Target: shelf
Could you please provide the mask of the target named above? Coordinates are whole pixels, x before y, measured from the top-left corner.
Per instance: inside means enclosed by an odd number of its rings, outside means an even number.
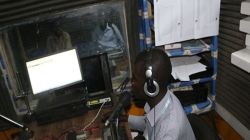
[[[216,82],[217,70],[218,42],[218,37],[216,36],[211,36],[211,44],[207,44],[201,40],[198,40],[201,42],[195,42],[196,39],[191,40],[187,41],[182,41],[183,44],[181,46],[170,46],[168,50],[166,48],[165,51],[169,57],[174,57],[187,56],[196,55],[205,52],[211,52],[211,64],[212,76],[205,77],[203,78],[193,79],[190,81],[183,81],[172,83],[167,87],[171,89],[175,88],[187,86],[191,86],[195,84],[210,82],[211,84],[211,92],[212,96],[205,102],[185,107],[185,112],[190,113],[206,111],[213,109],[214,104],[213,102],[215,98],[216,94]],[[147,0],[140,0],[139,5],[139,11],[141,20],[140,29],[140,50],[144,50],[148,48],[154,48],[158,46],[151,46],[155,44],[154,41],[154,37],[151,35],[154,35],[154,17],[152,16],[148,16],[149,14],[148,15],[149,10]],[[153,10],[150,12],[154,13]],[[174,49],[174,48],[178,48],[179,49]],[[144,13],[146,14],[141,14]]]
[[[149,19],[149,25],[151,30],[154,31],[154,18],[153,17]]]
[[[231,54],[231,63],[248,72],[249,74],[250,72],[250,48],[244,48],[244,49],[234,52]]]
[[[190,86],[195,84],[208,82],[214,80],[214,78],[212,77],[208,77],[204,78],[194,79],[190,81],[184,81],[173,83],[172,82],[169,86],[170,89],[180,87],[186,86]]]
[[[194,113],[198,114],[202,113],[207,112],[213,109],[214,105],[214,103],[208,96],[207,101],[196,104],[195,104],[188,106],[184,107],[184,110],[186,114]]]
[[[202,47],[196,47],[198,48],[193,47],[188,49],[179,48],[177,49],[165,50],[165,51],[168,55],[169,57],[184,56],[190,55],[194,55],[204,52],[211,51],[212,45],[209,45],[204,42],[205,41],[200,40],[200,42],[202,45]]]

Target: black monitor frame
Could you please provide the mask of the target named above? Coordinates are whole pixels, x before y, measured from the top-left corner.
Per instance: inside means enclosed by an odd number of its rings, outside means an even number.
[[[83,75],[83,80],[84,78],[84,73],[83,68],[84,66],[82,65],[82,61],[90,59],[95,58],[97,57],[100,61],[101,64],[102,74],[105,86],[105,89],[103,90],[98,91],[94,92],[89,92],[88,95],[90,97],[102,95],[108,94],[112,92],[113,91],[111,77],[109,63],[109,61],[107,53],[101,53],[99,54],[86,57],[82,57],[82,59],[80,56],[80,63]]]

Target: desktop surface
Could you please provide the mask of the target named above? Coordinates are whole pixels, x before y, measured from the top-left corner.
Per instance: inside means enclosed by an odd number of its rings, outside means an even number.
[[[83,114],[79,116],[64,120],[46,124],[41,126],[39,125],[35,122],[31,124],[30,125],[30,129],[34,131],[34,135],[33,139],[36,140],[43,140],[46,138],[51,137],[51,139],[66,140],[66,138],[70,132],[76,132],[77,134],[85,132],[82,129],[88,124],[89,124],[96,115],[98,113],[98,109],[94,110],[87,111]],[[103,138],[103,131],[105,130],[103,120],[103,116],[112,110],[111,106],[107,108],[103,108],[96,119],[86,130],[90,132],[90,135],[86,138],[89,140],[99,140]],[[126,135],[127,140],[131,140],[132,138],[131,137],[130,130],[128,126],[127,122],[121,122],[121,123],[120,131],[123,131],[123,135],[127,134]]]

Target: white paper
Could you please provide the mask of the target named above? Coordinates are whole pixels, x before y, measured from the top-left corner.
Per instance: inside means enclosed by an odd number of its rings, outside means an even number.
[[[183,57],[178,57],[170,58],[172,66],[173,67],[183,65],[193,64],[197,62],[201,59],[199,56],[187,56]]]
[[[181,18],[181,29],[179,41],[181,41],[193,39],[194,35],[194,29],[195,25],[194,27],[195,22],[194,17],[195,13],[194,15],[195,4],[195,0],[181,0],[181,16],[180,14]]]
[[[189,76],[196,73],[201,72],[206,70],[206,66],[198,62],[201,58],[197,56],[192,56],[190,57],[181,57],[171,58],[172,69],[172,73],[171,73],[174,79],[178,79],[182,81],[188,81],[190,80]]]
[[[211,36],[218,35],[219,19],[220,4],[220,0],[154,0],[154,15],[155,37],[155,42],[156,46],[158,46],[172,43],[179,42],[192,39],[196,39]]]
[[[197,39],[205,37],[218,35],[219,27],[219,22],[220,4],[220,0],[195,0],[195,21],[196,21],[194,27],[195,25],[194,39]]]
[[[155,34],[155,40],[156,46],[167,44],[169,44],[171,42],[176,42],[179,40],[180,36],[180,29],[181,29],[180,25],[177,24],[181,22],[180,16],[181,14],[180,7],[181,9],[180,1],[182,0],[154,0],[154,16]],[[169,42],[169,43],[165,43],[165,42]]]
[[[174,72],[177,78],[178,79],[182,81],[189,81],[190,80],[189,75],[189,70],[188,72],[186,68],[189,66],[185,65],[183,66],[178,66],[174,68]]]

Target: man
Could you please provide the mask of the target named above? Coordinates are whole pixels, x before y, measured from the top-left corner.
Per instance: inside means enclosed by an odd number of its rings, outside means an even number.
[[[94,39],[97,44],[99,48],[105,51],[110,51],[116,49],[122,49],[120,48],[124,45],[124,41],[121,33],[117,26],[111,21],[111,17],[113,17],[115,12],[116,11],[112,10],[108,9],[109,10],[101,10],[98,14],[98,18],[100,18],[100,19],[97,25],[92,34],[92,38]]]
[[[49,54],[59,52],[65,50],[70,49],[72,48],[71,39],[70,35],[66,32],[61,29],[58,24],[60,23],[53,23],[50,28],[51,34],[47,39],[47,46],[48,52]]]
[[[137,56],[133,72],[132,87],[132,91],[136,99],[142,100],[146,102],[144,109],[146,113],[145,117],[146,125],[146,129],[143,133],[149,133],[145,136],[150,140],[195,140],[194,134],[182,107],[179,101],[171,91],[166,87],[169,83],[172,69],[169,57],[167,56],[165,52],[159,49],[150,49],[152,50],[142,52]],[[149,79],[153,84],[149,86]]]

